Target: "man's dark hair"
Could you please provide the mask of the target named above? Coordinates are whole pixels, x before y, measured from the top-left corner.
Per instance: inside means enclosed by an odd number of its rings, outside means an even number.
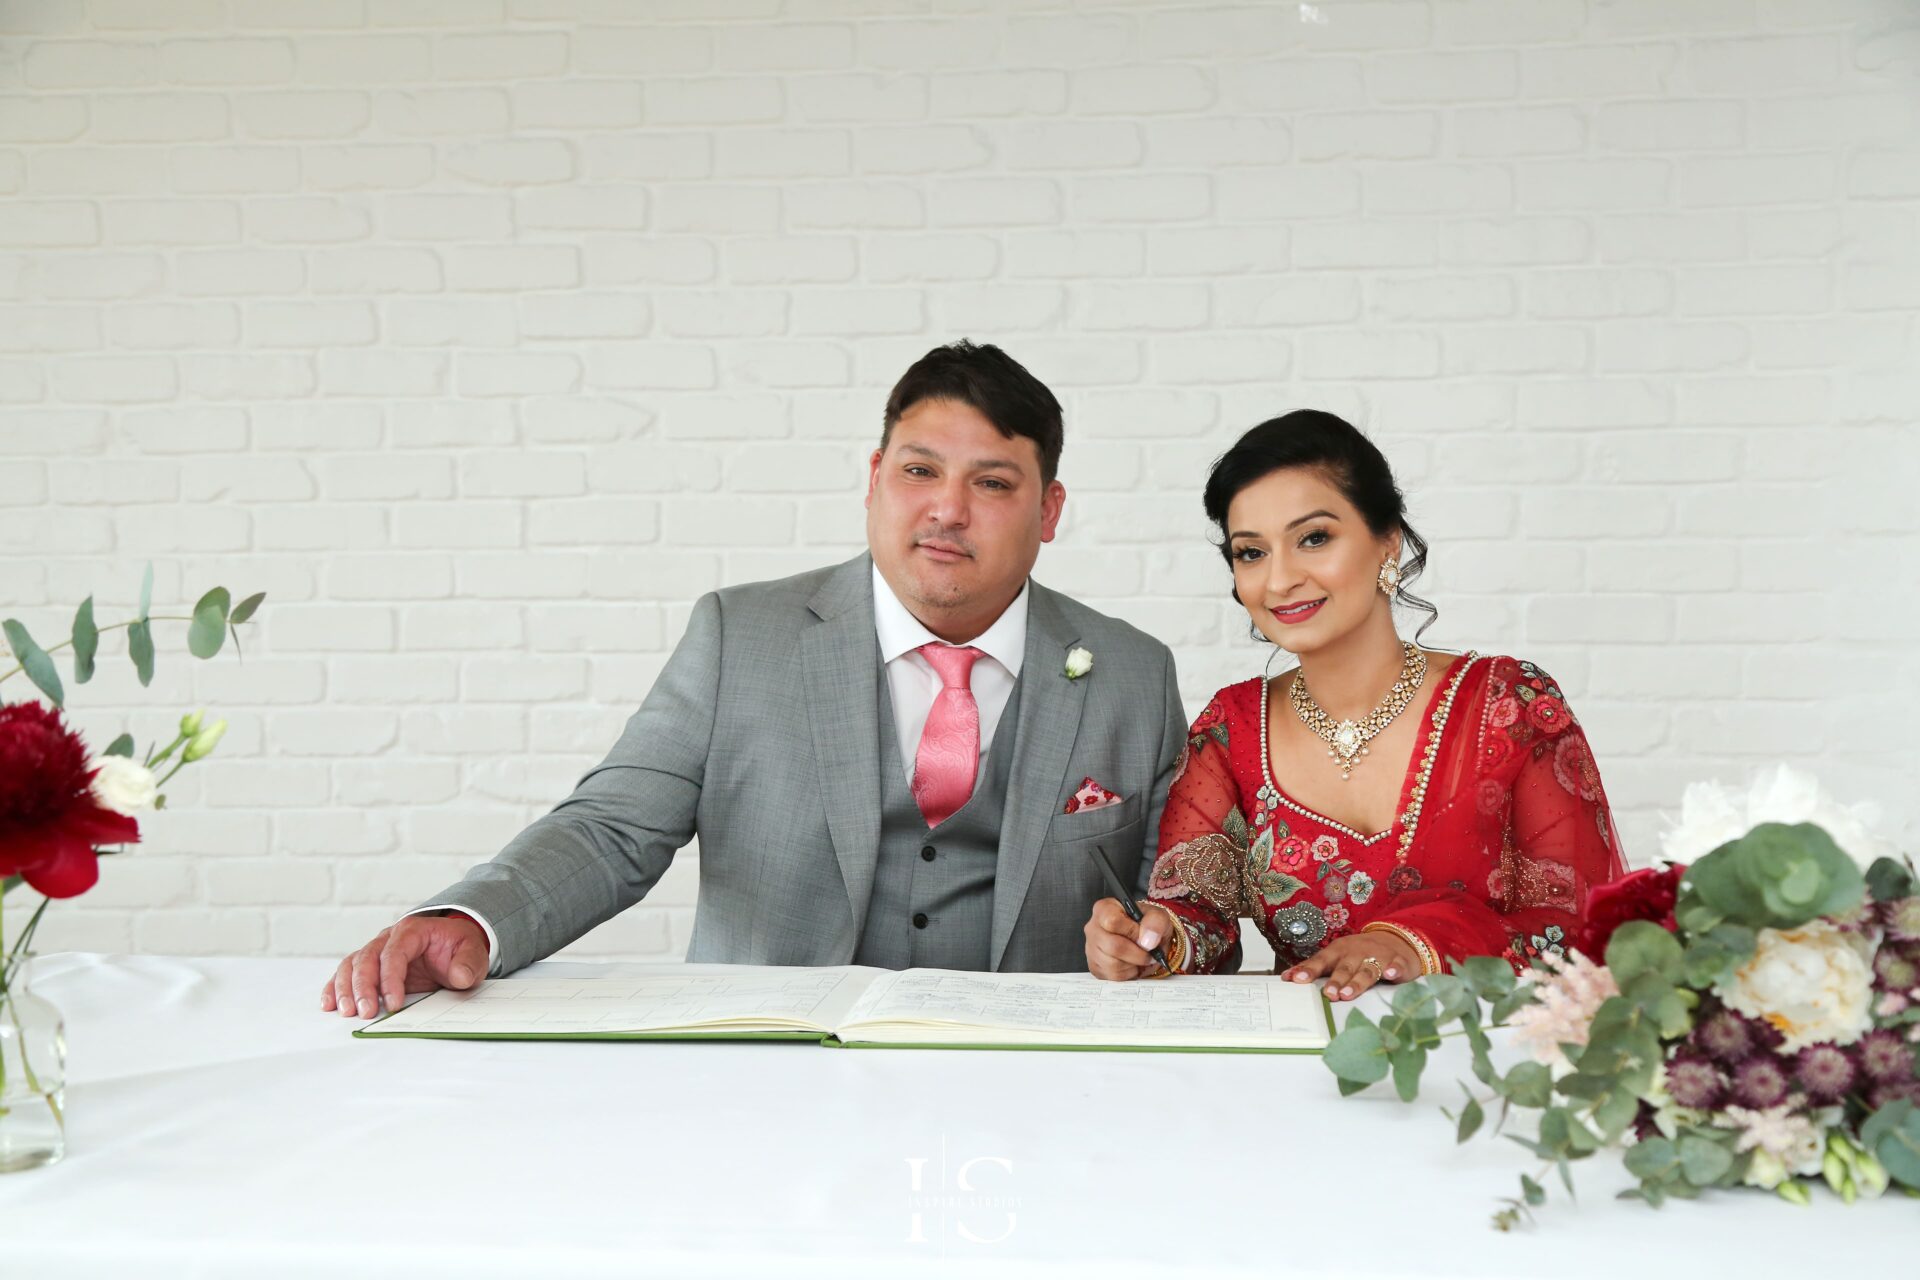
[[[1063,444],[1062,408],[1052,392],[1028,370],[996,346],[963,340],[933,349],[913,364],[893,387],[886,404],[881,449],[886,449],[893,426],[915,404],[929,400],[949,400],[972,406],[1008,438],[1023,437],[1033,441],[1039,451],[1043,483],[1055,480]]]

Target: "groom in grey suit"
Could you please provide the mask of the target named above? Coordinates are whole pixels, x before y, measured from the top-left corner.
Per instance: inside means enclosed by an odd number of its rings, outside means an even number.
[[[1108,888],[1090,854],[1096,845],[1143,897],[1172,770],[1186,729],[1170,651],[1152,638],[1029,579],[1042,542],[1052,541],[1066,495],[1055,474],[1062,443],[1061,407],[1048,389],[998,348],[961,343],[928,352],[893,388],[869,471],[867,554],[784,580],[725,588],[698,600],[682,640],[618,742],[565,800],[465,877],[341,962],[322,994],[322,1009],[366,1017],[416,991],[469,986],[545,957],[646,896],[680,848],[699,835],[699,895],[688,960],[781,965],[865,965],[1005,971],[1084,970],[1084,921]]]

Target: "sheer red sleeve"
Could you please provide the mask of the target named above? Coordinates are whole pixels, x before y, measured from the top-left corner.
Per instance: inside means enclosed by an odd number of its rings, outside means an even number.
[[[1379,920],[1420,934],[1440,956],[1452,961],[1476,955],[1500,955],[1522,969],[1543,953],[1559,953],[1569,944],[1589,889],[1624,873],[1619,841],[1589,742],[1552,677],[1527,662],[1496,658],[1473,696],[1455,710],[1464,717],[1441,752],[1429,785],[1428,804],[1407,861],[1419,871],[1422,888],[1399,895]]]
[[[1180,757],[1161,820],[1157,855],[1149,885],[1150,899],[1176,917],[1184,942],[1180,973],[1213,973],[1237,963],[1240,916],[1245,912],[1240,868],[1246,855],[1249,835],[1229,763],[1230,728],[1221,697],[1217,695],[1194,723]]]

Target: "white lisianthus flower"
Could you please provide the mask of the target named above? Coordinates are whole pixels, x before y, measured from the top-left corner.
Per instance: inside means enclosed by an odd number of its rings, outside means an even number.
[[[1872,973],[1862,949],[1872,944],[1858,935],[1844,932],[1818,919],[1791,930],[1759,929],[1754,955],[1713,991],[1728,1007],[1774,1026],[1785,1038],[1780,1052],[1791,1054],[1812,1043],[1851,1044],[1872,1027]]]
[[[132,815],[138,810],[151,807],[157,795],[157,784],[152,771],[125,756],[110,755],[96,758],[94,764],[96,771],[91,786],[92,793],[101,806],[123,815]]]
[[[1063,673],[1071,680],[1076,680],[1087,674],[1092,668],[1093,656],[1087,648],[1075,646],[1067,655]]]
[[[1881,815],[1874,804],[1843,805],[1825,793],[1813,776],[1781,764],[1758,774],[1744,797],[1717,783],[1691,783],[1683,794],[1680,822],[1662,836],[1662,851],[1667,860],[1691,863],[1764,823],[1819,825],[1864,871],[1877,858],[1891,855],[1893,847],[1872,830]]]

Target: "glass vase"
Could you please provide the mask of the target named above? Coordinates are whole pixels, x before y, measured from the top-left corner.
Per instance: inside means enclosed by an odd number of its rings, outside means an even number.
[[[30,958],[24,958],[15,967],[5,989],[0,991],[0,1174],[22,1171],[57,1162],[65,1153],[64,1113],[65,1049],[63,1020],[57,1007],[29,989]]]

